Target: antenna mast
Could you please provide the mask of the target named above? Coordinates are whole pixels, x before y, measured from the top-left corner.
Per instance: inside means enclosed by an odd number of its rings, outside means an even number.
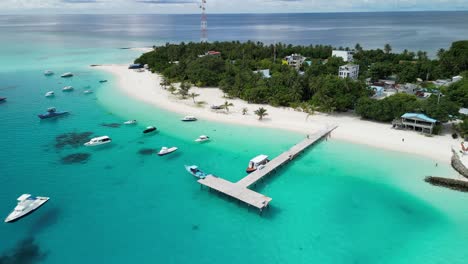
[[[200,7],[202,11],[201,18],[201,37],[200,41],[203,42],[208,42],[207,29],[208,25],[207,23],[206,4],[207,0],[202,0]]]

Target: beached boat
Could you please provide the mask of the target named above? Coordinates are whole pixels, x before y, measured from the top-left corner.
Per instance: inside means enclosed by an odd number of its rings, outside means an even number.
[[[129,121],[125,121],[124,124],[125,125],[132,125],[137,124],[137,120],[127,120]]]
[[[84,94],[90,94],[94,92],[91,90],[86,90],[85,89]]]
[[[6,223],[9,223],[14,222],[27,215],[33,212],[40,207],[46,203],[49,199],[49,197],[33,197],[29,194],[24,194],[17,198],[18,203],[14,210],[9,214],[5,220]]]
[[[181,121],[186,122],[192,122],[197,121],[197,118],[193,116],[186,116],[182,119],[181,120]]]
[[[101,83],[105,83],[109,80],[102,80],[98,81]]]
[[[54,75],[54,72],[49,70],[48,70],[44,72],[45,77],[46,76],[50,76]]]
[[[211,108],[213,110],[219,110],[223,109],[223,106],[221,105],[217,106],[219,105],[212,105]]]
[[[61,112],[57,112],[56,108],[54,107],[50,107],[52,108],[48,108],[46,113],[44,114],[40,114],[37,116],[41,119],[45,119],[57,117],[65,115],[69,113],[68,111]]]
[[[153,126],[150,126],[146,128],[143,132],[145,134],[152,133],[150,132],[154,132],[158,129],[157,128]]]
[[[176,147],[166,148],[168,147],[162,147],[160,151],[158,153],[159,156],[163,156],[169,154],[178,150],[178,148]]]
[[[64,87],[63,87],[62,91],[67,92],[72,91],[75,89],[71,86],[66,86]]]
[[[185,165],[185,169],[191,174],[195,177],[200,179],[204,179],[208,174],[202,171],[195,165],[190,165],[192,166]]]
[[[258,169],[262,169],[269,161],[268,156],[266,155],[260,155],[250,160],[248,167],[246,170],[247,173],[250,173],[255,171]]]
[[[99,137],[93,138],[88,142],[84,143],[84,147],[85,146],[89,147],[102,145],[107,144],[112,142],[111,138],[107,136],[103,136]]]
[[[202,135],[198,137],[195,141],[196,142],[205,142],[210,140],[210,139],[209,137],[205,135]]]
[[[69,78],[74,76],[74,74],[70,72],[69,72],[62,74],[61,77],[64,78]]]
[[[50,91],[46,93],[45,96],[46,97],[51,97],[55,96],[55,95],[54,91]]]

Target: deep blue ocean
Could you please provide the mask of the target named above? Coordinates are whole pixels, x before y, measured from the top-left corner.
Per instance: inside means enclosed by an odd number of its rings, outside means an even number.
[[[468,259],[468,198],[466,194],[427,185],[423,180],[427,175],[446,176],[456,175],[449,165],[434,166],[435,160],[332,140],[320,143],[274,176],[254,189],[273,198],[271,206],[261,217],[253,210],[200,188],[193,177],[185,171],[183,165],[196,164],[207,171],[233,181],[242,178],[249,159],[261,153],[275,156],[300,140],[304,135],[281,131],[228,125],[204,121],[188,124],[179,121],[180,116],[128,98],[117,89],[114,77],[93,69],[89,64],[130,63],[140,54],[125,47],[146,47],[167,42],[199,41],[199,15],[56,15],[52,16],[0,16],[0,96],[9,98],[0,108],[0,218],[6,217],[14,207],[18,196],[24,193],[51,197],[50,201],[36,212],[13,224],[0,223],[0,263],[80,264],[85,263],[277,263],[445,263],[466,264]],[[358,42],[367,48],[381,47],[388,42],[396,49],[424,50],[434,54],[440,48],[448,48],[451,42],[468,37],[468,12],[463,12],[404,13],[221,15],[209,16],[209,40],[253,40],[302,44],[331,44],[337,46],[353,46]],[[79,139],[76,145],[57,144],[57,137],[84,132],[112,137],[113,143],[106,147],[89,149],[82,146]],[[54,120],[41,121],[35,116],[51,106],[72,112],[68,116]],[[142,155],[139,151],[177,145],[180,151],[170,156]],[[71,154],[88,154],[90,159],[69,165],[62,159]],[[160,132],[152,136],[143,136],[142,131],[148,124],[157,126]],[[192,141],[201,134],[210,134],[212,142],[200,145]],[[109,127],[105,124],[120,124],[129,119],[138,119],[138,126]],[[70,71],[76,73],[72,79],[61,79],[58,74]],[[63,93],[60,89],[68,84],[76,88],[73,92]],[[44,93],[51,90],[56,92],[55,98],[45,98]],[[44,77],[43,70],[56,71],[54,76]],[[94,94],[83,94],[91,88]]]

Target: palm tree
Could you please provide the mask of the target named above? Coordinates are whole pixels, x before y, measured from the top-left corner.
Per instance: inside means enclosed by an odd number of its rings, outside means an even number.
[[[242,110],[242,114],[245,115],[247,114],[248,110],[248,108],[244,107]]]
[[[188,95],[192,98],[192,99],[195,104],[196,102],[195,101],[195,97],[197,97],[201,95],[193,92]]]
[[[437,52],[437,56],[440,60],[442,56],[445,52],[445,49],[442,48],[438,50]]]
[[[179,93],[182,97],[184,99],[186,98],[188,94],[191,87],[192,86],[188,83],[184,82],[182,82],[179,87]]]
[[[254,113],[259,117],[259,121],[260,120],[264,119],[262,118],[268,115],[267,111],[268,110],[262,107],[258,108],[260,109],[255,110],[255,112]]]
[[[385,43],[384,50],[387,55],[388,54],[392,51],[392,49],[391,45],[387,43],[386,45]]]
[[[363,50],[362,46],[358,43],[355,45],[355,50],[359,52],[362,52]]]
[[[168,89],[168,90],[171,94],[175,94],[173,93],[177,90],[174,85],[171,84]]]
[[[163,77],[160,84],[163,88],[164,89],[168,88],[166,87],[172,84],[171,83],[167,78]]]
[[[224,105],[223,103],[223,108],[226,109],[227,112],[229,112],[229,107],[234,106],[233,103],[231,103],[227,101],[225,101]]]

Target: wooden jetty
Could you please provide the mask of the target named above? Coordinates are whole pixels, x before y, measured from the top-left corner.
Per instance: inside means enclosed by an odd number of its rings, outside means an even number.
[[[288,150],[284,152],[266,164],[264,168],[255,171],[235,183],[226,180],[213,175],[210,175],[203,179],[198,180],[198,183],[211,189],[219,192],[243,202],[260,210],[260,212],[268,206],[272,199],[271,198],[256,192],[249,189],[249,187],[295,158],[319,140],[328,136],[331,132],[337,128],[337,126],[332,127],[309,136],[305,139]]]

